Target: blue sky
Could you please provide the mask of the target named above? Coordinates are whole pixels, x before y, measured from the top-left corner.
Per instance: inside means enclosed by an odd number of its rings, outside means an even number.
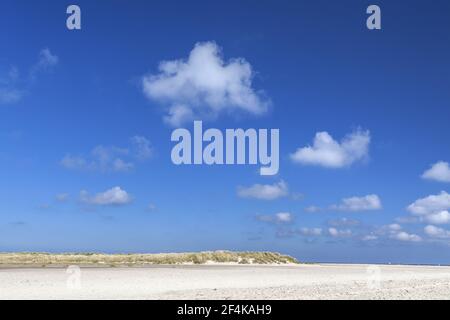
[[[0,23],[1,47],[0,66],[0,251],[71,251],[148,252],[227,249],[238,250],[276,250],[306,261],[432,263],[447,263],[450,259],[449,169],[450,65],[449,2],[443,1],[377,1],[382,13],[382,29],[369,31],[366,27],[368,1],[348,1],[344,4],[328,1],[196,1],[190,3],[171,1],[76,1],[82,12],[82,30],[70,31],[66,29],[66,1],[3,1]],[[203,119],[205,128],[280,128],[280,170],[276,176],[260,176],[257,166],[175,166],[171,161],[171,131],[176,127],[192,128],[192,120]],[[164,91],[157,85],[164,76],[174,83],[187,74],[189,80],[180,87]],[[205,52],[204,63],[192,64],[188,55],[209,47],[215,50]],[[190,116],[171,122],[174,105],[183,105]],[[172,66],[175,76],[164,74],[157,68],[162,61],[179,61]],[[250,97],[256,101],[233,103],[228,91],[239,86],[235,98]],[[201,86],[205,76],[207,85],[220,78],[229,81],[213,90]],[[204,98],[226,92],[215,104]],[[150,87],[146,87],[144,79],[151,79]],[[218,72],[209,76],[210,67]]]

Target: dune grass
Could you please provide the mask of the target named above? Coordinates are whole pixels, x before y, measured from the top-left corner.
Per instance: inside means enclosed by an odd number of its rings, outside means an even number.
[[[60,254],[27,252],[15,253],[0,253],[0,265],[30,265],[39,266],[62,265],[70,265],[74,264],[85,265],[128,266],[151,265],[201,264],[216,263],[251,264],[295,264],[299,263],[295,258],[277,253],[273,252],[244,252],[222,251],[209,251],[207,252],[169,253],[147,254],[112,254],[90,253],[58,253]]]

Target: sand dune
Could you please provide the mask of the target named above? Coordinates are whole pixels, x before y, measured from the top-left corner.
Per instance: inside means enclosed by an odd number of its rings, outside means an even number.
[[[125,268],[111,268],[87,267],[79,269],[75,267],[69,268],[0,268],[0,299],[6,299],[450,299],[450,267],[414,266],[337,265],[292,265],[288,266],[276,265],[201,265],[179,266],[160,266]]]

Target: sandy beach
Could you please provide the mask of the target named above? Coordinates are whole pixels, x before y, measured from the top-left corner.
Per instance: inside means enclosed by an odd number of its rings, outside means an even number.
[[[313,264],[311,265],[203,265],[157,266],[126,268],[78,267],[67,268],[59,267],[35,268],[0,268],[0,299],[450,299],[450,267],[430,266],[409,266]]]

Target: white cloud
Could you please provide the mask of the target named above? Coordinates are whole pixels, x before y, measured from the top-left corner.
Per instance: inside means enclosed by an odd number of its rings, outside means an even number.
[[[0,78],[0,104],[12,104],[18,102],[24,97],[28,90],[24,88],[30,85],[29,81],[33,82],[40,72],[49,70],[58,64],[59,58],[55,55],[47,48],[40,50],[38,60],[29,71],[29,79],[21,79],[19,71],[16,67],[12,66],[6,76]]]
[[[426,215],[431,214],[445,210],[450,209],[450,194],[442,190],[441,193],[436,195],[431,195],[427,197],[419,199],[414,202],[407,207],[407,210],[411,212],[412,214],[422,216]]]
[[[350,227],[354,227],[360,225],[360,221],[353,219],[349,219],[344,217],[342,218],[329,220],[327,223],[329,226],[338,227],[346,226]]]
[[[39,59],[37,65],[41,67],[42,68],[47,68],[52,67],[58,64],[59,60],[58,56],[55,55],[51,53],[51,51],[47,48],[45,48],[41,50],[39,54]]]
[[[141,136],[135,136],[130,139],[130,146],[126,148],[121,148],[114,146],[106,146],[100,145],[95,147],[91,152],[89,156],[85,156],[66,154],[60,162],[62,166],[68,169],[93,170],[104,172],[124,172],[132,170],[135,167],[134,160],[144,161],[152,156],[153,150],[148,139]]]
[[[30,71],[30,76],[31,80],[35,80],[36,77],[39,73],[51,70],[54,67],[59,63],[59,57],[54,54],[48,48],[44,48],[39,52],[39,56],[38,60],[33,66]]]
[[[328,234],[333,237],[348,237],[352,235],[352,231],[348,229],[341,230],[333,227],[329,228],[328,229]]]
[[[279,182],[271,185],[255,184],[249,187],[238,187],[237,192],[238,196],[242,198],[253,198],[263,200],[274,200],[283,197],[287,196],[289,193],[287,184],[283,181]]]
[[[132,197],[124,190],[117,186],[103,192],[98,193],[91,197],[84,189],[80,193],[80,201],[86,204],[103,206],[110,205],[115,205],[115,206],[128,204],[132,201]]]
[[[427,225],[424,229],[425,234],[426,234],[431,237],[435,238],[439,238],[444,239],[450,238],[450,231],[445,230],[441,228],[431,225]]]
[[[378,236],[370,234],[371,235],[366,235],[361,238],[362,241],[373,241],[378,239]]]
[[[346,198],[342,199],[340,204],[336,204],[329,207],[333,210],[344,211],[349,211],[353,212],[362,211],[377,210],[382,208],[381,201],[379,197],[374,194],[370,194],[372,195],[368,195],[361,197],[354,197]]]
[[[448,162],[439,161],[431,166],[431,168],[427,170],[422,174],[422,178],[426,179],[439,181],[442,182],[450,182],[450,167]]]
[[[0,104],[12,104],[17,102],[22,99],[25,93],[23,90],[17,88],[17,81],[19,77],[19,73],[17,67],[11,67],[8,72],[5,76],[0,78]]]
[[[320,236],[322,233],[322,229],[320,228],[307,228],[303,227],[305,228],[300,228],[298,232],[302,235],[305,236]]]
[[[10,104],[15,103],[21,100],[24,94],[24,92],[20,90],[13,88],[0,88],[0,104]]]
[[[146,138],[142,136],[135,136],[130,139],[135,157],[140,160],[144,160],[149,158],[151,157],[153,153],[153,149],[151,146],[150,141]]]
[[[369,149],[370,139],[370,135],[369,131],[358,130],[346,136],[340,143],[334,140],[328,132],[320,132],[316,133],[312,146],[300,148],[294,153],[290,155],[292,161],[298,163],[306,165],[317,165],[332,168],[340,168],[349,166],[355,162],[367,158]]]
[[[288,212],[279,212],[272,215],[258,215],[257,214],[256,219],[260,221],[265,222],[280,224],[287,224],[293,222],[294,218],[292,214]]]
[[[402,229],[402,226],[398,224],[394,223],[395,224],[391,224],[387,226],[389,230],[394,231],[398,231]]]
[[[404,231],[399,231],[401,232],[393,233],[391,236],[392,239],[395,239],[401,241],[414,242],[418,242],[422,241],[422,238],[419,236],[415,234],[410,234]]]
[[[194,118],[204,117],[215,118],[223,111],[240,110],[257,115],[265,113],[269,104],[252,87],[252,80],[254,73],[250,64],[242,58],[238,58],[225,62],[221,56],[220,48],[213,42],[196,43],[187,60],[174,60],[161,62],[159,66],[160,74],[143,76],[142,81],[143,91],[147,98],[161,102],[167,106],[165,120],[169,125],[177,126]]]
[[[429,214],[424,217],[424,220],[429,223],[436,224],[445,224],[450,223],[450,213],[446,210],[442,211],[441,211],[434,213]]]

